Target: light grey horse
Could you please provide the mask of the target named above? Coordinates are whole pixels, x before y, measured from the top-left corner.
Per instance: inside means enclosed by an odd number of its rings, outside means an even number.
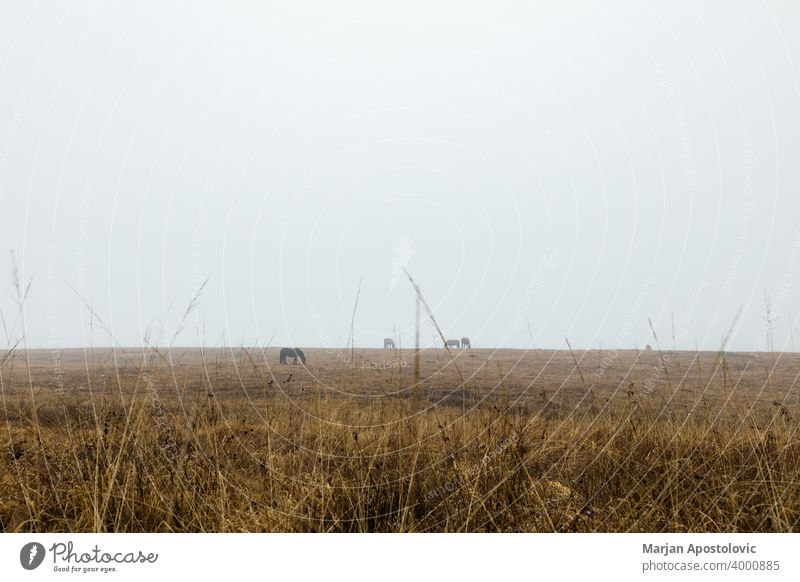
[[[392,338],[386,338],[382,341],[384,341],[384,349],[395,349],[395,344]]]
[[[460,341],[457,339],[451,339],[445,341],[445,347],[452,347],[459,348],[460,346]]]
[[[471,349],[471,345],[470,340],[468,337],[462,337],[461,340],[461,348],[467,348]]]

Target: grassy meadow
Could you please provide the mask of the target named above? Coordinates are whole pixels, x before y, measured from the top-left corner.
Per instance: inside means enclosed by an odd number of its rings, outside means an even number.
[[[0,352],[0,532],[800,532],[800,391],[797,386],[798,355],[650,351],[422,350],[416,383],[413,350],[307,349],[308,364],[279,366],[277,349],[110,349]]]

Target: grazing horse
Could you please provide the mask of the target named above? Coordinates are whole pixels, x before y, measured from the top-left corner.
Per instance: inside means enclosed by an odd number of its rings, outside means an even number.
[[[446,348],[451,347],[459,348],[460,346],[460,341],[457,339],[453,339],[449,340],[445,340],[445,346]]]
[[[287,361],[287,358],[291,357],[294,358],[293,364],[297,364],[298,356],[303,364],[307,362],[304,354],[302,350],[298,348],[282,348],[280,352],[279,357],[280,364],[286,365]]]
[[[392,338],[385,338],[384,341],[384,349],[395,349],[395,344]]]
[[[471,349],[471,345],[470,340],[468,337],[462,337],[461,340],[461,348],[467,348]]]

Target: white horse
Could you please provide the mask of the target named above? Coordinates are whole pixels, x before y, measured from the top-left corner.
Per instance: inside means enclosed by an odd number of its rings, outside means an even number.
[[[457,339],[453,339],[449,340],[445,340],[445,346],[446,348],[451,347],[460,348],[461,345],[459,340]]]
[[[395,344],[392,338],[385,338],[384,341],[384,349],[395,349]]]

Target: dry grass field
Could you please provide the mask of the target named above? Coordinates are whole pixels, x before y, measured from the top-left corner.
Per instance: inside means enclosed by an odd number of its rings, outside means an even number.
[[[393,532],[721,532],[800,531],[800,392],[797,386],[800,358],[794,355],[648,351],[424,350],[416,386],[413,350],[306,350],[308,364],[279,366],[277,349],[34,350],[6,353],[0,369],[0,531],[225,532],[234,531]]]

